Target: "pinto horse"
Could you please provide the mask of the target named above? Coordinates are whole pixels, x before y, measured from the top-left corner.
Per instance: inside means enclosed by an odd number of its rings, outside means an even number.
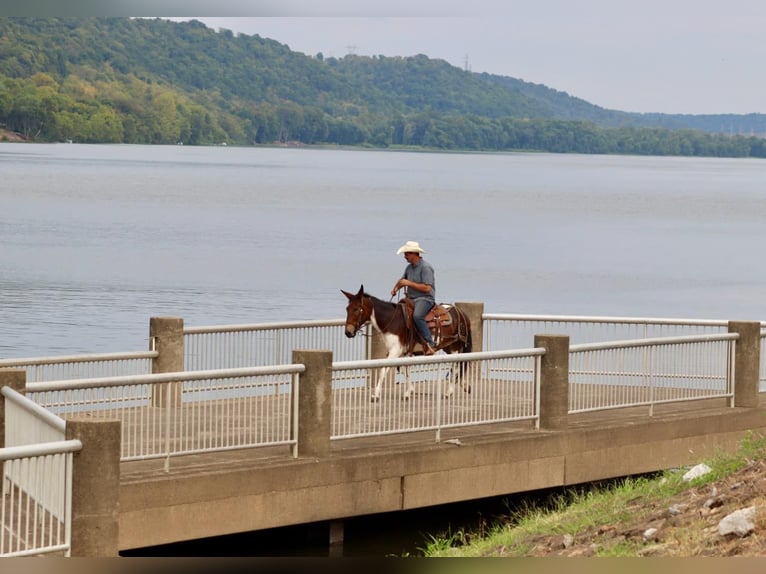
[[[341,292],[350,300],[346,308],[345,335],[350,338],[356,336],[364,325],[370,322],[381,335],[387,350],[387,358],[394,358],[422,354],[422,340],[412,320],[412,301],[406,298],[396,303],[384,301],[364,292],[363,284],[355,295],[341,289]],[[447,353],[467,353],[472,351],[472,338],[470,321],[464,312],[454,305],[436,304],[426,316],[437,350],[443,350]],[[379,374],[370,399],[374,402],[379,401],[382,382],[388,372],[389,367],[384,367]],[[447,397],[452,394],[456,380],[461,380],[467,365],[462,361],[455,378],[448,387]],[[408,399],[412,389],[410,384],[404,398]],[[470,393],[470,386],[462,383],[465,391]]]

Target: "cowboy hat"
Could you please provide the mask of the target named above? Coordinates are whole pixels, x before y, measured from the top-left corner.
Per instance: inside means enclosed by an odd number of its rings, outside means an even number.
[[[411,252],[424,253],[424,250],[420,246],[418,242],[412,241],[408,241],[402,246],[397,250],[397,254],[399,254]]]

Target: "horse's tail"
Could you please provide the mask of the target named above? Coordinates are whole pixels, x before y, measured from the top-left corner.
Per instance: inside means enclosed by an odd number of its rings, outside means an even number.
[[[466,329],[466,332],[463,349],[462,348],[461,353],[468,353],[472,352],[472,329],[470,321],[463,311],[459,310],[462,322]],[[458,333],[459,335],[460,325],[458,325]]]

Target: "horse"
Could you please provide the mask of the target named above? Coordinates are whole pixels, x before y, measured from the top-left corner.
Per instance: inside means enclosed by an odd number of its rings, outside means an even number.
[[[341,289],[349,302],[346,308],[345,337],[352,338],[358,334],[364,325],[370,322],[381,335],[387,350],[387,358],[395,358],[423,354],[422,341],[412,319],[413,305],[411,299],[405,298],[396,303],[383,300],[364,292],[363,284],[355,295]],[[456,306],[437,303],[427,314],[426,319],[432,334],[437,350],[442,350],[449,354],[456,353],[471,353],[472,346],[471,323],[465,313]],[[463,382],[463,376],[467,363],[461,362],[456,376],[448,387],[446,396],[452,395],[456,381],[460,381],[464,391],[470,394],[470,386]],[[382,382],[388,372],[389,367],[384,367],[379,374],[371,396],[371,402],[379,401]],[[412,389],[411,382],[403,398],[408,399]]]

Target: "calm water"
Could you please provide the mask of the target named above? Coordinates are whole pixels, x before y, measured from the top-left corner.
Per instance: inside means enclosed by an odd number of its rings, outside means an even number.
[[[384,298],[406,262],[394,252],[405,240],[419,240],[436,271],[439,301],[483,301],[487,312],[504,312],[766,320],[766,266],[763,262],[763,224],[766,219],[766,160],[615,157],[537,154],[443,154],[332,150],[10,144],[0,145],[0,358],[146,349],[150,316],[179,315],[191,326],[342,317],[346,302],[339,289],[356,290],[363,283],[367,291]]]

